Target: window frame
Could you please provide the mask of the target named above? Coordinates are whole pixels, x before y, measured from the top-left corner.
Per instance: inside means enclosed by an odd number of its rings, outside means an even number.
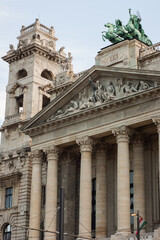
[[[6,209],[11,208],[12,208],[13,202],[13,187],[7,187],[9,188],[5,188],[5,207]],[[7,192],[8,191],[10,192]]]
[[[11,225],[9,223],[5,225],[3,229],[3,240],[11,240],[11,231],[12,233]],[[9,232],[7,228],[10,227],[9,231],[10,230]]]

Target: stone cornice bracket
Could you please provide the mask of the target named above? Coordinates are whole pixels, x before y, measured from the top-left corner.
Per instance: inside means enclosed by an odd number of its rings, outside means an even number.
[[[92,148],[93,144],[94,143],[92,138],[88,136],[83,136],[85,137],[78,138],[76,141],[76,142],[80,147],[81,152],[85,151],[90,152],[92,152]]]
[[[157,130],[159,134],[160,132],[160,116],[156,116],[152,118],[153,123],[157,126]]]
[[[31,152],[30,157],[31,157],[32,165],[35,164],[41,164],[42,160],[43,152],[39,150],[34,150],[36,151]]]
[[[117,143],[120,142],[129,142],[129,138],[133,132],[132,131],[130,128],[123,125],[124,126],[121,126],[115,129],[112,129],[112,133],[113,133],[115,137],[116,135]]]
[[[59,152],[59,148],[54,145],[47,147],[43,149],[43,151],[47,156],[47,161],[52,160],[53,160],[57,161],[58,159]]]

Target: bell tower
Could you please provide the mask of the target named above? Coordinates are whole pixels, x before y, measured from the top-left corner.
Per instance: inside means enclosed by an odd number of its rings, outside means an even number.
[[[23,25],[20,31],[20,36],[17,37],[18,41],[17,49],[11,43],[10,49],[2,59],[9,63],[9,79],[6,91],[6,101],[5,120],[1,128],[2,136],[2,145],[3,151],[11,151],[16,145],[16,148],[30,144],[30,140],[29,137],[24,135],[20,130],[21,126],[49,103],[51,98],[54,98],[54,90],[56,87],[58,76],[64,75],[65,71],[71,77],[73,74],[71,60],[72,58],[69,52],[68,57],[64,52],[64,47],[63,47],[56,51],[56,41],[58,40],[55,36],[55,32],[53,27],[49,28],[41,24],[37,18],[34,23],[26,27]]]

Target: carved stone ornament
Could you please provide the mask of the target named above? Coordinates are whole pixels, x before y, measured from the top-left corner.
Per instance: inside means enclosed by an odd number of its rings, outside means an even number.
[[[76,142],[80,147],[81,152],[84,151],[92,151],[93,142],[92,138],[88,136],[83,136],[85,137],[78,138],[76,141]]]
[[[32,151],[31,150],[30,147],[28,147],[18,150],[17,151],[18,157],[19,155],[19,160],[21,167],[25,167],[24,166],[26,162],[26,160],[28,156],[28,152]]]
[[[48,156],[47,157],[48,162],[50,160],[54,160],[58,161],[58,157],[59,151],[58,147],[57,147],[53,145],[48,147],[47,147],[43,149],[44,153]]]
[[[117,143],[122,141],[129,142],[129,136],[130,136],[132,132],[131,129],[125,126],[122,126],[115,129],[112,129],[112,132],[117,139]]]
[[[75,165],[76,162],[79,156],[79,155],[78,153],[71,150],[67,150],[65,149],[62,153],[60,157],[61,161],[61,164],[64,164],[62,165],[66,164],[70,164]]]
[[[43,151],[38,150],[34,150],[36,151],[31,152],[30,158],[31,157],[32,164],[41,164],[42,160],[43,153],[41,152]]]
[[[12,160],[8,162],[8,172],[11,173],[15,171],[16,167],[13,161],[14,160]]]
[[[140,148],[138,147],[143,147],[143,136],[141,131],[135,131],[132,138],[132,141],[134,148],[136,147]]]
[[[77,95],[77,98],[71,100],[64,108],[60,109],[50,117],[47,121],[49,121],[53,119],[55,119],[71,114],[79,112],[83,110],[89,109],[106,103],[135,94],[139,92],[141,92],[153,87],[154,83],[153,82],[149,82],[147,83],[143,81],[132,81],[126,80],[128,81],[121,79],[122,80],[115,79],[117,80],[107,81],[103,82],[103,85],[98,79],[95,84],[91,78],[89,78],[89,83],[88,87],[87,87],[79,93],[79,98]]]
[[[154,122],[157,127],[157,130],[159,134],[160,132],[160,116],[156,116],[152,118],[153,124]]]
[[[95,151],[99,154],[100,152],[104,152],[108,154],[108,152],[109,154],[112,149],[112,145],[110,145],[110,144],[105,142],[104,140],[101,140],[97,142]]]

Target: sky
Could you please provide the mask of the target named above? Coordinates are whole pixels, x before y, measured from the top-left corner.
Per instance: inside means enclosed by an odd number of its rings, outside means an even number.
[[[9,44],[13,44],[16,48],[18,42],[16,38],[19,34],[22,25],[27,26],[34,23],[35,19],[39,18],[40,22],[48,27],[54,26],[55,30],[55,35],[58,39],[57,44],[57,50],[64,45],[66,53],[71,52],[73,57],[73,68],[75,73],[82,71],[89,68],[94,65],[97,52],[102,48],[111,44],[109,41],[103,42],[101,32],[107,30],[104,26],[107,22],[114,23],[116,19],[120,19],[125,26],[129,19],[128,9],[131,8],[134,15],[139,10],[142,19],[141,24],[146,33],[153,43],[156,43],[160,41],[159,27],[160,17],[160,0],[153,0],[153,2],[149,0],[93,0],[38,0],[0,0],[0,58],[5,55],[9,48]],[[5,89],[8,82],[8,64],[1,59],[0,60],[0,124],[1,126],[4,120],[5,102]]]

